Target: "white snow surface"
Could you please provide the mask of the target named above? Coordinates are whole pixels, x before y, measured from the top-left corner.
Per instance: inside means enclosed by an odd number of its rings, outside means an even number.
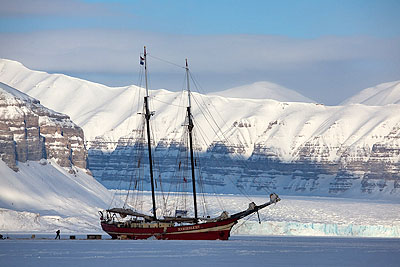
[[[274,83],[265,81],[260,81],[254,83],[232,88],[217,92],[213,92],[209,95],[216,95],[225,97],[230,98],[253,99],[270,99],[279,101],[284,102],[304,102],[311,103],[316,102],[306,97],[295,91]]]
[[[8,85],[1,82],[0,83],[0,93],[3,93],[6,101],[15,101],[15,99],[20,99],[18,100],[24,101],[30,103],[35,103],[39,101],[37,100],[32,97],[31,97],[24,93],[19,91],[12,87],[8,86]]]
[[[24,116],[24,114],[31,112],[33,108],[42,110],[39,117],[39,124],[54,125],[54,126],[62,124],[66,127],[74,127],[75,125],[72,121],[68,119],[68,116],[42,106],[40,103],[40,101],[1,82],[0,83],[0,95],[3,103],[0,109],[0,114],[3,118],[10,119],[15,119],[13,118]],[[49,117],[52,115],[56,117],[56,118]]]
[[[355,104],[361,104],[375,106],[381,106],[391,104],[400,104],[400,81],[396,81],[390,82],[380,84],[373,87],[366,88],[357,94],[349,98],[342,103],[342,105]]]
[[[9,231],[24,232],[28,231],[51,232],[58,228],[73,232],[97,232],[99,229],[97,212],[108,207],[111,202],[112,194],[92,177],[86,173],[85,169],[74,168],[76,174],[71,174],[65,169],[56,164],[55,160],[46,160],[42,159],[39,163],[30,161],[26,163],[18,163],[19,172],[15,172],[9,168],[3,161],[0,161],[0,186],[1,190],[0,199],[0,232]]]

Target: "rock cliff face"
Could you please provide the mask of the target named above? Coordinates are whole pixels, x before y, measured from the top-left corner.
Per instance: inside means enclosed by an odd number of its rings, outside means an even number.
[[[197,148],[198,160],[196,166],[201,166],[202,172],[199,182],[206,186],[206,191],[211,192],[234,191],[234,185],[248,192],[258,193],[274,191],[287,194],[356,196],[365,195],[390,195],[394,197],[400,197],[400,115],[394,115],[400,112],[400,106],[393,105],[384,108],[356,106],[358,113],[366,112],[364,121],[360,122],[356,111],[353,116],[347,110],[343,116],[343,109],[354,109],[354,107],[340,107],[322,120],[316,118],[319,114],[314,114],[309,117],[292,120],[285,118],[269,121],[250,121],[243,119],[234,121],[229,129],[225,131],[225,135],[231,137],[230,141],[215,141],[204,147],[200,144]],[[115,149],[108,150],[101,146],[102,142],[94,143],[89,152],[89,167],[95,177],[108,186],[115,187],[120,180],[125,181],[127,187],[137,172],[138,154],[135,150],[141,145],[133,139],[121,138],[119,144]],[[176,176],[178,166],[184,162],[176,156],[188,156],[180,138],[162,138],[155,143],[153,155],[162,173],[162,183],[175,184],[177,179],[183,179]],[[140,163],[148,168],[146,151]],[[148,176],[143,180],[148,190]],[[190,184],[190,174],[186,174],[187,179]],[[259,135],[253,134],[252,131],[258,131]],[[293,135],[293,128],[298,130]]]
[[[87,153],[84,144],[84,139],[83,130],[72,122],[68,116],[48,109],[41,105],[39,101],[24,94],[0,82],[0,157],[13,170],[18,171],[18,162],[37,161],[43,158],[55,158],[58,164],[63,167],[70,167],[74,165],[81,168],[86,168]]]
[[[231,192],[236,191],[232,183],[248,192],[258,193],[275,191],[279,193],[313,195],[368,195],[372,194],[400,196],[400,162],[399,125],[393,128],[389,135],[383,136],[374,144],[370,147],[329,147],[319,143],[318,138],[311,142],[306,143],[298,149],[296,157],[290,161],[286,161],[279,157],[274,150],[265,144],[255,143],[252,155],[248,158],[237,156],[237,152],[244,151],[240,145],[214,142],[206,151],[197,151],[199,158],[195,166],[202,166],[202,174],[198,182],[204,184],[207,192]],[[96,178],[107,186],[112,187],[118,186],[122,179],[127,187],[138,172],[138,154],[135,150],[140,144],[130,145],[121,144],[111,151],[106,151],[94,146],[89,150],[89,167]],[[188,153],[179,143],[160,141],[154,150],[154,161],[158,163],[158,167],[162,172],[162,180],[165,185],[177,183],[176,179],[184,179],[176,176],[178,167],[181,162],[177,159],[177,155]],[[148,168],[147,152],[142,155],[141,164],[145,166],[144,174],[146,175]],[[149,190],[149,178],[144,176],[142,180]],[[331,159],[330,153],[336,154],[335,160]],[[156,174],[156,183],[161,178]],[[190,183],[190,174],[186,173],[187,177]]]

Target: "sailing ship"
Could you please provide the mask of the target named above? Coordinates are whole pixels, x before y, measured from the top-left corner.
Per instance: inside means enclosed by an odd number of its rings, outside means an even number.
[[[114,239],[147,239],[152,238],[156,239],[177,240],[228,240],[232,228],[241,219],[257,212],[281,200],[276,193],[270,194],[269,201],[261,205],[257,205],[253,202],[250,203],[247,209],[231,215],[224,211],[219,216],[212,218],[209,216],[201,218],[198,214],[197,201],[194,152],[193,151],[193,130],[194,126],[192,115],[191,94],[189,80],[189,69],[187,59],[185,64],[188,98],[188,104],[186,108],[186,117],[188,137],[188,146],[190,157],[193,199],[193,204],[194,216],[188,218],[186,210],[175,210],[175,216],[169,216],[157,217],[157,213],[153,165],[150,128],[150,119],[153,114],[150,110],[149,105],[149,93],[147,77],[147,55],[145,46],[143,56],[140,57],[141,63],[144,67],[146,93],[144,97],[144,114],[147,137],[147,151],[149,159],[149,165],[152,205],[152,215],[145,214],[128,207],[118,208],[113,208],[99,212],[102,229]],[[117,215],[124,220],[119,220]]]

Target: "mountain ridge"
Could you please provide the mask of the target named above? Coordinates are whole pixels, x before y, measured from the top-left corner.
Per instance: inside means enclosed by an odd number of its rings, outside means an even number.
[[[196,145],[196,150],[202,153],[206,168],[205,183],[210,185],[227,186],[226,176],[238,177],[238,185],[255,192],[266,188],[294,194],[345,195],[352,190],[360,195],[373,193],[399,195],[400,181],[399,168],[400,170],[400,110],[398,105],[371,106],[356,104],[337,106],[326,106],[314,103],[284,102],[267,99],[242,99],[200,94],[193,92],[193,114],[200,139]],[[84,129],[87,140],[93,141],[89,147],[89,165],[96,179],[105,183],[114,179],[129,179],[133,170],[128,168],[129,148],[122,145],[127,140],[134,142],[135,129],[139,127],[142,115],[136,113],[142,110],[144,89],[136,86],[113,88],[84,83],[79,84],[76,80],[69,81],[67,76],[58,80],[50,74],[40,77],[30,71],[11,68],[9,73],[0,72],[0,81],[11,84],[22,91],[32,94],[44,103],[49,103],[51,108],[68,114]],[[183,132],[186,101],[186,93],[161,90],[151,90],[150,102],[152,111],[156,111],[152,118],[155,150],[160,150],[165,157],[164,166],[168,173],[174,173],[170,167],[173,162],[168,153],[173,154]],[[251,168],[244,170],[239,161],[230,156],[237,152]],[[214,158],[221,158],[220,162],[227,171],[221,175],[221,166],[217,166]],[[213,121],[206,118],[211,112],[215,116]],[[259,181],[257,186],[253,185],[255,180]]]
[[[315,103],[315,101],[307,97],[306,97],[295,91],[274,83],[265,81],[260,81],[240,86],[221,91],[209,93],[209,95],[217,95],[230,98],[236,98],[263,99],[269,99],[276,100],[282,102],[302,102]]]
[[[384,83],[371,87],[367,88],[361,91],[355,95],[347,99],[341,103],[342,105],[355,104],[359,104],[380,106],[384,105],[393,104],[400,104],[400,81],[395,81],[391,82]]]

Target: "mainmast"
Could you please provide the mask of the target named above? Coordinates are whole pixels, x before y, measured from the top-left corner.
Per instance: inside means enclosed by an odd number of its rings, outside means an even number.
[[[145,78],[146,96],[144,97],[145,117],[146,121],[148,150],[149,160],[150,173],[151,187],[152,194],[153,214],[153,219],[155,220],[157,219],[156,214],[155,190],[154,187],[153,166],[151,150],[151,146],[150,125],[150,117],[154,114],[150,112],[149,107],[148,99],[149,97],[148,82],[147,75],[147,55],[146,48],[144,45],[144,54],[143,58],[145,71]]]
[[[189,80],[189,69],[187,59],[186,60],[186,77],[187,81],[188,101],[187,113],[188,119],[189,140],[190,157],[191,161],[192,182],[193,188],[193,194],[194,210],[196,222],[198,219],[197,207],[196,192],[195,169],[194,163],[193,148],[193,144],[192,131],[194,126],[193,124],[191,112],[191,94]]]

